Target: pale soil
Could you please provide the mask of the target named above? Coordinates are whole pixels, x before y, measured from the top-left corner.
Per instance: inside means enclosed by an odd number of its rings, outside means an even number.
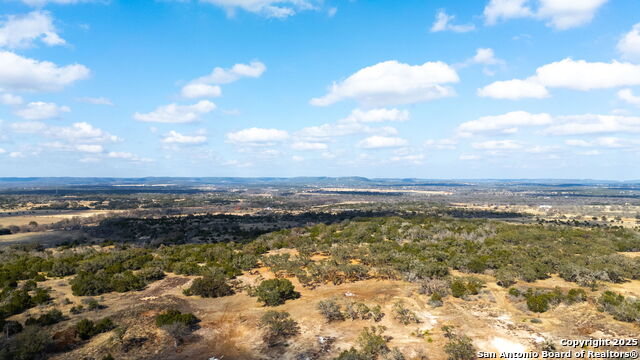
[[[107,214],[111,213],[115,213],[118,211],[108,210],[82,210],[78,211],[68,210],[37,210],[35,214],[32,214],[0,216],[0,227],[6,227],[12,225],[20,226],[27,225],[33,220],[39,224],[51,224],[76,217],[86,218],[95,215]]]
[[[607,338],[638,336],[638,326],[613,320],[609,315],[597,312],[593,301],[570,306],[561,305],[543,314],[530,313],[523,302],[510,299],[506,289],[497,286],[491,277],[486,275],[478,276],[487,282],[481,293],[466,300],[447,297],[442,307],[434,308],[428,305],[428,296],[417,293],[417,285],[401,281],[381,280],[369,280],[339,285],[324,285],[312,290],[303,288],[295,279],[291,279],[302,297],[273,308],[266,308],[245,293],[214,299],[183,296],[182,290],[189,287],[193,277],[169,274],[165,279],[155,282],[142,291],[122,294],[112,293],[99,297],[108,308],[70,316],[72,320],[53,326],[59,331],[84,318],[98,319],[108,316],[127,329],[120,341],[115,338],[115,332],[98,336],[66,353],[56,354],[52,359],[77,359],[85,357],[100,358],[109,351],[116,359],[180,359],[184,358],[207,359],[214,356],[230,359],[294,359],[297,354],[319,348],[318,336],[336,337],[332,352],[323,355],[322,359],[331,359],[341,351],[354,345],[359,333],[365,326],[382,325],[386,327],[385,334],[391,337],[389,347],[398,347],[409,360],[422,353],[434,360],[447,359],[443,349],[446,339],[441,328],[444,325],[454,326],[456,333],[470,335],[479,351],[535,350],[537,345],[545,339],[551,339],[558,345],[559,339]],[[290,346],[283,349],[265,349],[258,324],[260,316],[269,309],[288,312],[300,325],[301,333],[290,341]],[[386,315],[379,323],[368,320],[350,320],[328,323],[316,310],[317,301],[335,297],[342,305],[351,300],[365,303],[370,306],[379,304]],[[200,326],[184,344],[175,349],[172,339],[163,331],[156,328],[153,319],[156,314],[169,308],[192,312],[201,319]],[[65,297],[75,304],[81,304],[81,298],[73,296],[67,279],[52,279],[41,284],[51,287],[57,307],[67,314],[72,305],[60,305]],[[397,300],[402,300],[420,319],[422,323],[404,326],[393,318],[392,307]],[[559,287],[566,289],[578,287],[555,276],[549,279],[530,284],[522,283],[517,286],[548,288]],[[623,284],[607,284],[606,288],[630,295],[640,296],[640,281],[633,281]],[[260,279],[274,278],[266,267],[239,276],[243,283],[255,285]],[[22,320],[30,313],[36,314],[48,308],[34,309],[14,318]],[[428,330],[423,339],[411,333]],[[122,348],[131,343],[138,344],[124,352]],[[590,297],[597,297],[598,293],[587,291]],[[531,323],[532,318],[540,319],[541,323]]]

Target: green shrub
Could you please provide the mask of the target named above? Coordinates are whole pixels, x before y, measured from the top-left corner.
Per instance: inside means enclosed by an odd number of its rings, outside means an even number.
[[[161,327],[177,323],[183,324],[189,327],[195,326],[200,320],[194,315],[190,313],[184,313],[184,314],[177,310],[172,309],[164,312],[160,314],[155,317],[156,326]]]
[[[260,326],[264,328],[265,332],[263,336],[263,339],[268,346],[271,347],[279,345],[286,341],[285,340],[298,334],[300,329],[296,321],[291,318],[289,313],[269,310],[260,318]]]
[[[394,318],[404,325],[407,325],[411,323],[420,323],[420,321],[415,313],[407,308],[403,302],[399,300],[399,301],[395,302],[393,306],[393,314]]]
[[[96,335],[102,333],[107,332],[115,328],[115,326],[109,318],[104,318],[95,323],[88,319],[83,319],[78,322],[75,327],[76,332],[81,339],[87,340]]]
[[[549,308],[549,297],[545,294],[534,294],[527,296],[526,301],[527,306],[530,311],[541,313],[547,311]]]
[[[287,279],[269,279],[261,282],[256,289],[256,294],[258,298],[258,301],[262,302],[267,306],[275,306],[283,304],[287,300],[300,298],[300,293],[295,291],[293,284]]]
[[[66,319],[62,312],[57,309],[53,309],[48,312],[36,318],[29,317],[25,323],[26,326],[33,325],[46,326],[55,324],[62,321]]]
[[[209,298],[214,298],[231,295],[235,292],[233,290],[227,283],[227,277],[220,269],[216,268],[202,277],[194,280],[191,287],[187,290],[191,294]]]
[[[340,321],[344,320],[344,315],[339,304],[333,299],[328,299],[321,301],[317,304],[317,308],[321,315],[323,315],[328,322],[336,321]]]
[[[467,290],[464,281],[463,282],[461,279],[457,279],[451,282],[451,293],[453,297],[460,298],[467,294]]]
[[[444,350],[447,355],[449,360],[472,360],[476,358],[476,349],[473,344],[471,340],[468,336],[461,336],[453,335],[445,345]]]

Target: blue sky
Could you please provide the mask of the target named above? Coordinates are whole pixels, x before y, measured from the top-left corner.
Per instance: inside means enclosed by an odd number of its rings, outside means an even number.
[[[633,0],[484,0],[480,1],[302,0],[129,0],[2,0],[0,7],[0,176],[343,176],[449,178],[567,178],[640,179],[640,2]]]

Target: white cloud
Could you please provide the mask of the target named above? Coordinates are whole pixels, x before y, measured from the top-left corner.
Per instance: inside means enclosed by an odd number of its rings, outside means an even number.
[[[589,141],[581,139],[570,139],[565,141],[565,145],[566,144],[570,146],[581,147],[592,147],[615,148],[621,148],[633,145],[633,143],[626,140],[615,137],[601,137],[596,139]]]
[[[354,109],[349,116],[341,121],[344,122],[371,123],[377,123],[389,121],[405,121],[409,119],[410,115],[409,111],[405,110],[381,108],[370,109],[366,111],[359,109]]]
[[[196,135],[194,136],[184,135],[172,130],[162,139],[162,142],[168,144],[173,144],[194,145],[201,144],[207,142],[207,137],[203,135]]]
[[[22,97],[8,93],[5,93],[0,95],[0,103],[4,104],[5,105],[20,105],[24,102],[23,101]]]
[[[625,101],[630,104],[635,105],[640,107],[640,96],[638,96],[634,95],[631,89],[623,89],[619,91],[618,91],[617,95],[620,99]]]
[[[51,17],[49,13],[44,11],[35,11],[25,15],[8,15],[5,20],[0,23],[0,47],[14,48],[27,47],[38,39],[47,45],[52,46],[65,44],[65,42],[57,33]]]
[[[46,5],[47,4],[69,5],[72,4],[85,3],[99,1],[97,0],[20,0],[24,3],[30,6],[35,7],[41,7]]]
[[[633,28],[621,38],[617,45],[618,50],[620,51],[624,58],[631,60],[640,62],[640,23],[638,23],[633,26]]]
[[[12,158],[24,158],[27,156],[24,153],[20,152],[12,152],[8,155]]]
[[[540,6],[537,13],[537,17],[543,19],[547,20],[547,25],[559,30],[563,30],[583,25],[590,23],[598,9],[609,0],[540,0]]]
[[[524,18],[533,16],[533,11],[526,5],[529,0],[491,0],[484,9],[484,14],[485,20],[488,25],[496,24],[498,21],[516,18]]]
[[[114,106],[113,102],[109,99],[104,97],[82,97],[75,100],[77,101],[95,105],[99,105]]]
[[[460,33],[467,32],[475,30],[475,25],[471,24],[463,25],[455,25],[450,22],[455,19],[455,15],[449,15],[443,10],[439,10],[436,15],[436,19],[432,26],[430,30],[432,32],[451,31]]]
[[[538,68],[535,76],[522,80],[497,81],[478,90],[478,95],[482,96],[506,99],[533,98],[540,98],[548,96],[547,87],[564,88],[583,91],[598,89],[606,89],[627,86],[640,85],[640,65],[623,62],[613,61],[609,63],[601,62],[588,62],[584,60],[574,60],[570,58],[566,58],[560,61],[544,65]]]
[[[0,51],[0,90],[9,91],[53,91],[58,90],[79,80],[87,78],[90,73],[89,69],[82,65],[78,64],[69,65],[60,67],[50,62],[44,61],[39,61],[23,57],[11,52],[5,51]]]
[[[413,164],[418,165],[422,164],[425,157],[423,154],[410,154],[408,155],[404,155],[394,156],[390,158],[391,163],[392,162],[405,162]]]
[[[444,62],[427,62],[421,65],[414,66],[394,61],[387,61],[361,69],[344,80],[333,84],[327,94],[320,98],[311,99],[311,104],[318,106],[326,106],[350,98],[354,99],[368,106],[383,106],[387,105],[417,103],[455,95],[454,89],[443,84],[459,82],[459,78],[455,70]]]
[[[466,160],[464,161],[472,160],[476,160],[480,159],[480,156],[471,154],[461,154],[459,157],[460,160]]]
[[[498,21],[519,18],[531,18],[546,21],[546,25],[554,28],[558,30],[564,30],[587,24],[592,20],[597,10],[609,0],[537,0],[533,1],[525,0],[491,0],[484,9],[485,22],[489,25],[495,25]],[[529,5],[533,2],[536,7],[536,9]]]
[[[291,145],[292,149],[300,151],[308,151],[312,150],[315,151],[322,150],[326,150],[328,147],[328,145],[324,143],[318,142],[296,142]]]
[[[47,129],[47,125],[41,122],[20,122],[18,123],[13,123],[9,125],[11,130],[16,133],[22,133],[31,134],[43,132]]]
[[[492,65],[503,63],[501,59],[496,58],[493,49],[489,48],[478,48],[474,57],[470,59],[470,62],[475,64]]]
[[[72,110],[66,106],[59,106],[55,103],[35,102],[30,102],[25,108],[15,111],[15,114],[20,117],[27,120],[41,120],[53,118],[58,117],[62,113],[69,112]]]
[[[640,65],[618,62],[614,60],[610,63],[598,62],[587,62],[584,60],[575,60],[567,58],[560,61],[545,65],[536,70],[536,77],[539,82],[549,87],[559,87],[585,91],[595,89],[603,89],[623,86],[640,85]]]
[[[234,16],[238,8],[248,12],[254,13],[271,18],[285,18],[294,15],[300,11],[315,9],[315,7],[312,1],[302,0],[200,0],[201,2],[210,3],[221,7],[225,9],[229,16]]]
[[[199,83],[191,83],[183,87],[181,93],[183,97],[188,98],[204,98],[217,97],[221,95],[222,93],[220,86],[215,85],[211,85]]]
[[[489,140],[491,141],[479,142],[473,143],[471,144],[474,149],[485,150],[513,150],[522,148],[521,144],[513,140]]]
[[[457,131],[464,134],[473,134],[489,132],[508,134],[514,133],[518,131],[520,127],[524,127],[548,125],[552,123],[554,119],[547,113],[533,114],[523,111],[515,111],[499,115],[481,117],[476,120],[465,122],[458,126]]]
[[[295,155],[291,158],[293,161],[300,162],[305,160],[304,157],[299,156]]]
[[[237,132],[233,132],[226,134],[228,141],[239,144],[247,144],[264,145],[283,141],[289,138],[289,135],[287,131],[275,129],[270,129],[256,128],[252,128],[241,130]]]
[[[2,154],[6,153],[6,150],[5,150],[1,148],[0,149],[0,154]]]
[[[243,77],[258,78],[266,71],[266,66],[262,63],[258,61],[255,61],[248,64],[235,64],[232,68],[226,69],[219,67],[214,68],[211,74],[197,79],[194,81],[201,83],[226,84],[234,82]]]
[[[640,133],[640,117],[613,115],[584,114],[586,115],[580,115],[560,116],[556,119],[561,123],[545,128],[541,134],[556,135],[579,135],[586,134],[623,133]]]
[[[298,137],[310,140],[322,140],[327,141],[337,137],[359,134],[368,134],[391,135],[397,134],[397,130],[394,128],[389,126],[379,127],[372,127],[354,122],[343,122],[342,121],[335,123],[329,123],[318,126],[307,127],[302,129],[295,134]]]
[[[489,97],[497,99],[506,99],[513,100],[525,98],[544,98],[549,96],[548,90],[542,85],[531,79],[522,80],[514,79],[515,80],[501,81],[497,81],[477,90],[478,96],[485,97]]]
[[[44,123],[35,121],[25,121],[10,124],[9,128],[13,132],[18,133],[39,134],[46,137],[63,140],[69,144],[93,144],[115,142],[121,141],[120,138],[94,126],[85,122],[74,123],[68,127],[49,126]]]
[[[408,144],[407,140],[397,137],[375,136],[371,136],[359,142],[357,146],[364,149],[370,149],[391,148],[404,146]]]
[[[152,159],[146,158],[142,158],[132,153],[128,152],[109,152],[107,155],[108,158],[119,159],[125,160],[133,162],[151,162],[154,160]]]
[[[449,139],[445,138],[445,139],[436,140],[432,139],[425,141],[424,145],[428,148],[433,148],[439,150],[455,150],[458,143],[459,142],[455,139]]]
[[[47,135],[51,137],[63,139],[72,143],[98,143],[117,142],[122,140],[114,135],[108,133],[101,129],[93,127],[90,123],[83,122],[74,123],[69,127],[52,127],[47,130]]]
[[[85,144],[71,145],[60,142],[53,142],[42,144],[44,147],[55,150],[66,151],[80,152],[96,154],[102,153],[104,150],[104,146],[97,144]]]
[[[266,66],[262,63],[258,61],[254,61],[248,64],[239,63],[227,69],[219,67],[214,68],[211,73],[193,80],[183,87],[181,91],[182,96],[188,98],[204,98],[217,97],[221,95],[222,91],[219,85],[232,83],[244,77],[253,78],[259,78],[266,70]]]
[[[216,105],[209,101],[204,100],[192,105],[179,105],[175,103],[158,107],[157,109],[150,113],[142,114],[137,112],[134,114],[134,118],[139,121],[147,122],[170,123],[187,123],[197,121],[201,116],[210,112],[216,109]]]

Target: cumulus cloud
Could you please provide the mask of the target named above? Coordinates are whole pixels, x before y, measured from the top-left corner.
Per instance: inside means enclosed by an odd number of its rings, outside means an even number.
[[[182,134],[172,130],[162,139],[162,142],[166,144],[194,145],[205,143],[207,141],[207,137],[203,135],[199,135],[191,136]]]
[[[333,84],[325,96],[311,100],[311,104],[317,106],[327,106],[346,99],[354,99],[367,106],[378,106],[417,103],[455,95],[454,89],[443,84],[459,82],[459,78],[455,70],[450,66],[442,62],[427,62],[421,65],[412,65],[401,63],[397,61],[387,61],[361,69],[344,80]]]
[[[79,80],[87,78],[90,73],[89,69],[82,65],[78,64],[59,66],[53,63],[45,61],[39,61],[21,56],[9,51],[0,51],[0,90],[9,91],[54,91],[59,90]]]
[[[316,142],[308,142],[300,141],[292,144],[291,147],[292,149],[300,151],[314,151],[325,150],[329,147],[326,143]]]
[[[439,10],[436,15],[436,18],[430,30],[432,32],[451,31],[461,33],[467,32],[475,30],[475,25],[471,24],[461,25],[455,25],[451,23],[456,17],[453,15],[449,15],[443,10]]]
[[[549,96],[549,93],[546,87],[537,82],[533,79],[528,79],[524,80],[514,79],[515,80],[501,81],[497,81],[477,90],[478,96],[485,97],[489,97],[497,99],[504,99],[515,100],[525,98],[544,98]]]
[[[359,142],[357,145],[359,148],[368,149],[372,149],[391,148],[404,146],[408,144],[408,141],[405,139],[397,137],[377,136],[371,136]]]
[[[110,99],[103,97],[80,97],[82,98],[77,98],[76,101],[95,105],[99,105],[114,106],[114,104]]]
[[[494,65],[503,63],[503,60],[497,58],[492,48],[478,48],[475,55],[468,61],[473,64]]]
[[[621,38],[617,45],[618,49],[624,58],[634,61],[640,62],[640,23],[636,23],[632,28],[632,29]]]
[[[6,105],[10,105],[14,106],[16,105],[20,105],[24,102],[23,101],[22,97],[8,93],[5,93],[0,95],[0,103]]]
[[[504,99],[539,98],[548,96],[548,88],[564,88],[582,91],[640,85],[640,66],[626,62],[613,61],[609,63],[601,62],[588,62],[584,60],[574,60],[569,57],[560,61],[541,66],[536,71],[536,75],[523,80],[497,81],[478,90],[478,95]]]
[[[521,144],[513,140],[490,140],[483,142],[476,142],[471,144],[474,149],[483,150],[514,150],[522,148]]]
[[[615,61],[610,63],[598,62],[588,62],[584,60],[574,60],[567,58],[560,61],[545,65],[536,70],[536,78],[543,84],[549,87],[559,87],[585,91],[587,90],[613,88],[623,86],[640,85],[640,65],[637,65]]]
[[[39,40],[48,46],[61,45],[66,42],[58,35],[54,26],[53,21],[49,13],[44,11],[35,11],[25,15],[7,15],[4,20],[0,22],[0,47],[13,48],[18,48],[31,46],[35,40]]]
[[[211,112],[216,109],[216,105],[209,101],[204,100],[192,105],[179,105],[174,103],[158,107],[157,109],[149,113],[144,114],[136,112],[134,115],[135,120],[146,122],[169,123],[188,123],[196,121],[203,115]]]
[[[558,30],[564,30],[584,25],[590,23],[598,9],[609,0],[536,0],[532,1],[526,0],[491,0],[486,6],[484,10],[485,21],[487,25],[493,25],[500,21],[519,18],[530,18],[545,21],[547,26],[552,27]]]
[[[254,61],[248,64],[239,63],[227,69],[219,67],[214,68],[211,73],[193,80],[183,87],[181,93],[183,97],[190,98],[199,98],[216,97],[221,95],[222,91],[219,85],[232,83],[244,77],[253,78],[259,78],[266,70],[266,66],[262,63],[258,61]]]
[[[491,0],[484,9],[485,22],[489,25],[493,25],[502,20],[530,17],[533,16],[533,12],[527,5],[528,0]]]
[[[590,134],[621,133],[640,133],[640,117],[613,115],[584,114],[586,115],[576,115],[562,116],[556,117],[559,123],[548,127],[543,130],[541,134],[556,135],[575,135]]]
[[[288,139],[289,135],[287,131],[275,129],[269,129],[257,128],[244,129],[236,132],[227,133],[226,136],[227,140],[232,143],[241,144],[267,145],[283,141]]]
[[[181,93],[183,97],[188,98],[204,98],[217,97],[221,95],[222,93],[220,86],[198,83],[191,83],[183,87]]]
[[[53,118],[60,116],[63,113],[72,111],[69,107],[65,106],[59,106],[55,103],[35,102],[30,102],[25,108],[15,111],[15,114],[20,117],[27,120],[41,120]]]
[[[618,90],[617,96],[622,100],[630,104],[635,105],[640,107],[640,96],[638,96],[634,95],[631,89],[623,89],[619,91]]]
[[[301,11],[315,9],[314,1],[302,0],[199,0],[202,2],[209,3],[224,8],[227,12],[229,16],[234,16],[238,9],[257,14],[270,18],[286,18],[293,15]]]
[[[112,143],[121,141],[122,139],[90,124],[86,122],[78,122],[66,127],[50,126],[42,122],[36,121],[24,121],[10,124],[9,127],[12,132],[18,133],[39,134],[46,137],[61,140],[71,144],[87,144]]]
[[[52,137],[63,139],[69,142],[76,143],[98,143],[117,142],[122,140],[119,137],[112,135],[105,131],[85,122],[73,123],[70,127],[50,127],[47,131],[48,135]]]
[[[463,134],[492,133],[490,132],[508,134],[517,132],[520,127],[526,127],[548,125],[554,121],[550,115],[545,113],[533,114],[523,111],[515,111],[499,115],[493,116],[484,116],[472,121],[465,122],[458,126],[457,131]]]

